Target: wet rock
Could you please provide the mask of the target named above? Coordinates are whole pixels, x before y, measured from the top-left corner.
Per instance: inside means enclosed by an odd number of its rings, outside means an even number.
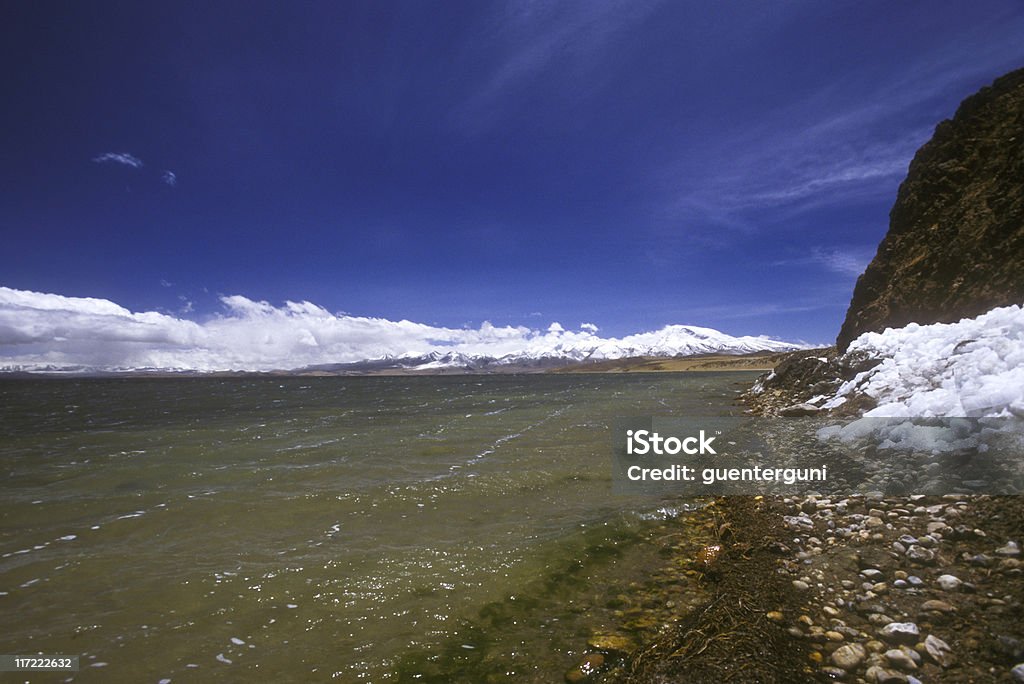
[[[575,667],[565,673],[564,679],[567,684],[580,684],[588,679],[589,675],[582,672],[582,671],[579,667]]]
[[[842,669],[848,671],[854,670],[863,662],[867,655],[865,647],[860,644],[854,643],[841,646],[834,651],[831,657],[833,664]]]
[[[1011,671],[1011,677],[1012,681],[1020,683],[1024,683],[1024,663],[1020,663],[1014,667]]]
[[[933,635],[929,635],[924,642],[924,649],[928,656],[936,663],[944,668],[949,667],[956,662],[951,647],[943,640]]]
[[[694,560],[694,565],[700,572],[711,573],[716,570],[717,563],[722,551],[722,546],[718,544],[705,546],[699,551]]]
[[[597,653],[591,653],[584,656],[579,665],[568,671],[564,676],[565,681],[569,684],[579,684],[587,681],[602,670],[606,662],[604,655]]]
[[[809,590],[810,586],[808,583],[802,580],[793,580],[792,584],[797,590],[801,591],[805,591]]]
[[[781,622],[784,620],[784,616],[782,612],[778,611],[770,611],[765,614],[767,618],[776,622]]]
[[[914,575],[907,576],[908,583],[913,587],[920,587],[924,585],[924,581],[919,577]]]
[[[598,651],[618,656],[623,656],[627,655],[634,650],[635,644],[631,638],[618,635],[594,635],[587,642],[589,647]]]
[[[915,623],[909,622],[891,622],[883,627],[879,632],[880,636],[886,641],[893,643],[900,643],[913,644],[918,641],[920,634],[919,628]]]
[[[954,591],[958,589],[963,582],[956,576],[948,574],[943,574],[938,577],[936,581],[940,588],[941,588],[945,591]]]

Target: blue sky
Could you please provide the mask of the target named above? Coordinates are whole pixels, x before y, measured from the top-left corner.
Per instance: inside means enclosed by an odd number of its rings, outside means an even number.
[[[595,323],[606,335],[625,335],[677,323],[826,343],[838,332],[855,280],[887,229],[888,212],[913,153],[964,97],[1024,62],[1024,5],[1014,0],[962,2],[595,2],[291,3],[7,3],[2,14],[4,74],[0,287],[110,300],[133,311],[159,311],[199,322],[222,311],[226,294],[271,302],[309,301],[334,312],[451,327]]]

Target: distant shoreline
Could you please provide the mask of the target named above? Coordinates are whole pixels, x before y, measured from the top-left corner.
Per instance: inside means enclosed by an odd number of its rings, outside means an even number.
[[[83,372],[54,372],[18,371],[0,372],[0,379],[111,378],[189,378],[212,377],[216,378],[301,377],[370,377],[492,375],[549,374],[685,372],[738,371],[768,371],[774,369],[790,352],[757,352],[743,355],[707,354],[680,357],[652,357],[646,356],[585,362],[574,362],[554,367],[518,364],[498,365],[477,369],[454,367],[419,370],[392,368],[365,370],[343,369],[336,370],[308,369],[264,371],[216,371],[208,372],[194,371],[146,370]]]

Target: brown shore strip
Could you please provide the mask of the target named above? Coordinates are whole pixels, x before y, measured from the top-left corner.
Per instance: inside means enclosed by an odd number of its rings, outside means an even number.
[[[596,681],[634,684],[663,683],[759,682],[764,684],[830,681],[882,684],[1021,681],[1024,674],[1024,496],[968,495],[877,497],[721,497],[712,504],[719,536],[713,562],[705,564],[708,554],[679,560],[704,569],[702,581],[711,593],[708,601],[684,613]]]
[[[680,357],[639,357],[579,363],[547,371],[553,373],[619,373],[664,372],[721,371],[770,371],[790,353],[765,353],[761,352],[741,355],[709,354]]]
[[[713,504],[719,522],[719,550],[712,561],[704,563],[704,580],[713,587],[711,600],[692,611],[632,655],[622,671],[621,681],[635,684],[653,682],[685,682],[695,684],[726,682],[772,682],[819,681],[819,677],[812,668],[809,644],[786,629],[784,625],[772,619],[773,611],[797,612],[800,599],[788,578],[778,573],[779,547],[787,535],[779,503],[760,497],[722,497]]]

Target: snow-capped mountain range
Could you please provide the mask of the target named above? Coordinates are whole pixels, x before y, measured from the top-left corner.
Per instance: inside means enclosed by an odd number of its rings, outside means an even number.
[[[479,371],[519,368],[526,369],[554,368],[575,363],[643,357],[681,357],[708,354],[736,355],[760,352],[782,352],[805,348],[809,345],[785,342],[762,336],[732,336],[710,328],[691,326],[673,325],[654,332],[642,333],[621,338],[603,338],[592,335],[538,336],[525,340],[523,348],[499,355],[440,348],[424,354],[383,355],[379,357],[341,363],[312,364],[276,370],[317,372],[433,371],[456,370]],[[72,374],[146,372],[156,373],[189,372],[197,369],[178,366],[111,366],[48,364],[0,364],[0,372],[26,372]]]
[[[681,357],[708,354],[723,354],[736,355],[760,352],[784,352],[805,348],[809,345],[785,342],[762,336],[732,336],[710,328],[692,326],[672,325],[658,331],[633,335],[622,338],[601,338],[589,335],[560,340],[545,336],[528,341],[526,348],[499,356],[440,350],[421,355],[388,356],[354,363],[318,365],[312,368],[322,370],[382,370],[387,368],[422,371],[452,369],[478,370],[511,366],[527,368],[557,367],[573,363],[643,357]]]
[[[788,351],[804,346],[761,336],[735,337],[710,328],[681,325],[616,338],[602,336],[594,323],[580,323],[577,329],[566,329],[557,321],[542,329],[523,326],[495,326],[486,320],[477,327],[456,328],[331,312],[311,302],[286,302],[282,307],[236,295],[220,297],[223,311],[199,320],[153,311],[134,312],[109,300],[74,297],[0,287],[0,370],[57,373],[180,372],[292,372],[306,370],[348,371],[465,369],[469,371],[518,367],[544,368],[573,363],[641,357],[672,357],[714,353],[733,354]]]

